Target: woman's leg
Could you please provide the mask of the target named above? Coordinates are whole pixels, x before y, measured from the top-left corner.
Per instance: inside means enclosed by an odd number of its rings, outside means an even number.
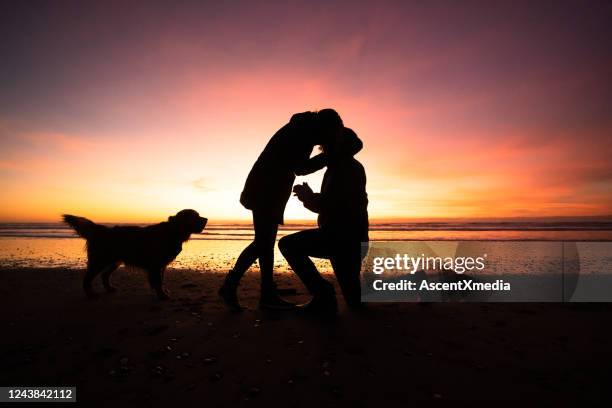
[[[264,214],[254,211],[253,214],[253,222],[255,235],[254,241],[245,248],[238,258],[234,267],[228,274],[224,284],[219,293],[229,307],[233,309],[241,309],[237,298],[236,291],[239,282],[242,277],[255,260],[259,259],[261,275],[261,291],[260,306],[265,308],[280,309],[288,309],[294,306],[278,297],[273,280],[274,252],[274,247],[277,233],[278,225],[274,219]]]
[[[268,217],[263,216],[253,211],[254,240],[241,252],[233,268],[226,277],[226,284],[230,285],[237,286],[242,277],[258,258],[260,258],[260,267],[263,276],[265,270],[267,284],[272,275],[274,255],[274,247],[278,226]],[[258,243],[263,252],[258,251]]]
[[[228,274],[226,279],[226,283],[233,286],[237,286],[242,277],[255,261],[257,258],[257,253],[256,248],[254,240],[242,251],[237,260],[232,270]]]
[[[255,233],[255,246],[259,262],[261,274],[261,288],[260,307],[265,309],[286,310],[293,308],[294,304],[285,301],[279,297],[273,279],[274,255],[274,249],[278,227],[277,221],[268,215],[255,212],[253,214]]]
[[[258,255],[255,243],[255,241],[253,241],[241,252],[233,268],[227,274],[223,285],[219,290],[219,294],[230,309],[236,311],[240,311],[242,308],[237,297],[237,288],[240,281],[246,272],[255,261]]]
[[[237,260],[232,270],[231,269],[225,279],[224,286],[231,287],[235,289],[238,285],[241,279],[246,272],[256,260],[258,256],[255,241],[253,241],[242,251]]]
[[[278,225],[271,217],[253,211],[253,221],[255,233],[254,245],[257,258],[259,259],[259,263],[261,274],[261,289],[262,293],[269,292],[274,290],[273,277],[274,255],[274,249],[278,227]]]

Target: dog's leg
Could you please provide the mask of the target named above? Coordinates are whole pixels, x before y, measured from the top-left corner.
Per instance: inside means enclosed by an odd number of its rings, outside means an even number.
[[[102,273],[102,280],[105,290],[110,293],[114,292],[118,289],[112,285],[110,280],[111,276],[112,273],[119,267],[120,263],[118,262],[110,265],[105,268]]]
[[[163,278],[165,267],[159,268],[148,268],[147,270],[150,286],[156,291],[157,297],[161,300],[166,300],[171,299],[167,292],[163,287]]]
[[[98,262],[88,260],[88,265],[87,270],[84,277],[83,284],[83,288],[88,298],[93,299],[98,297],[98,296],[93,289],[92,284],[95,277],[101,272],[104,267]]]

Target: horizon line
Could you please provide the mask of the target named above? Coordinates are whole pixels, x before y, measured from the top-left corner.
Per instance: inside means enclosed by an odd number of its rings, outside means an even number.
[[[592,221],[607,222],[612,222],[612,214],[608,215],[600,215],[578,216],[567,215],[563,216],[510,216],[494,217],[490,216],[486,217],[400,217],[378,218],[370,218],[370,224],[391,223],[406,223],[413,222],[417,223],[438,222],[518,222],[522,221],[531,222],[551,222],[555,221],[576,222]],[[209,225],[222,224],[241,224],[248,225],[253,224],[251,220],[243,218],[238,219],[222,218],[217,219],[209,219]],[[0,220],[0,224],[27,223],[50,223],[48,224],[62,223],[61,220]],[[164,221],[164,218],[159,221],[94,221],[105,224],[113,223],[120,224],[150,224]],[[317,224],[317,219],[287,219],[283,225],[300,224]]]

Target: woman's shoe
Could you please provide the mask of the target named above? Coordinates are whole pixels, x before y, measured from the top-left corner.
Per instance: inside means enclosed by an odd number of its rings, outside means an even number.
[[[294,288],[289,287],[287,288],[279,288],[275,282],[273,282],[272,285],[273,290],[275,290],[278,295],[284,295],[288,296],[295,295],[297,294],[297,290]]]
[[[266,310],[291,310],[295,308],[295,304],[288,302],[284,300],[275,292],[262,293],[260,298],[259,307]]]
[[[245,309],[240,305],[237,296],[237,288],[228,286],[224,284],[219,290],[218,293],[219,295],[227,306],[232,312],[240,312]]]

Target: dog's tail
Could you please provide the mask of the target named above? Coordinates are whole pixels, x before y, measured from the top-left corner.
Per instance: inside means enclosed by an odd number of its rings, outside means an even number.
[[[65,214],[63,216],[63,221],[75,230],[79,236],[83,237],[87,240],[91,239],[99,233],[104,227],[95,223],[87,218],[71,215]]]

